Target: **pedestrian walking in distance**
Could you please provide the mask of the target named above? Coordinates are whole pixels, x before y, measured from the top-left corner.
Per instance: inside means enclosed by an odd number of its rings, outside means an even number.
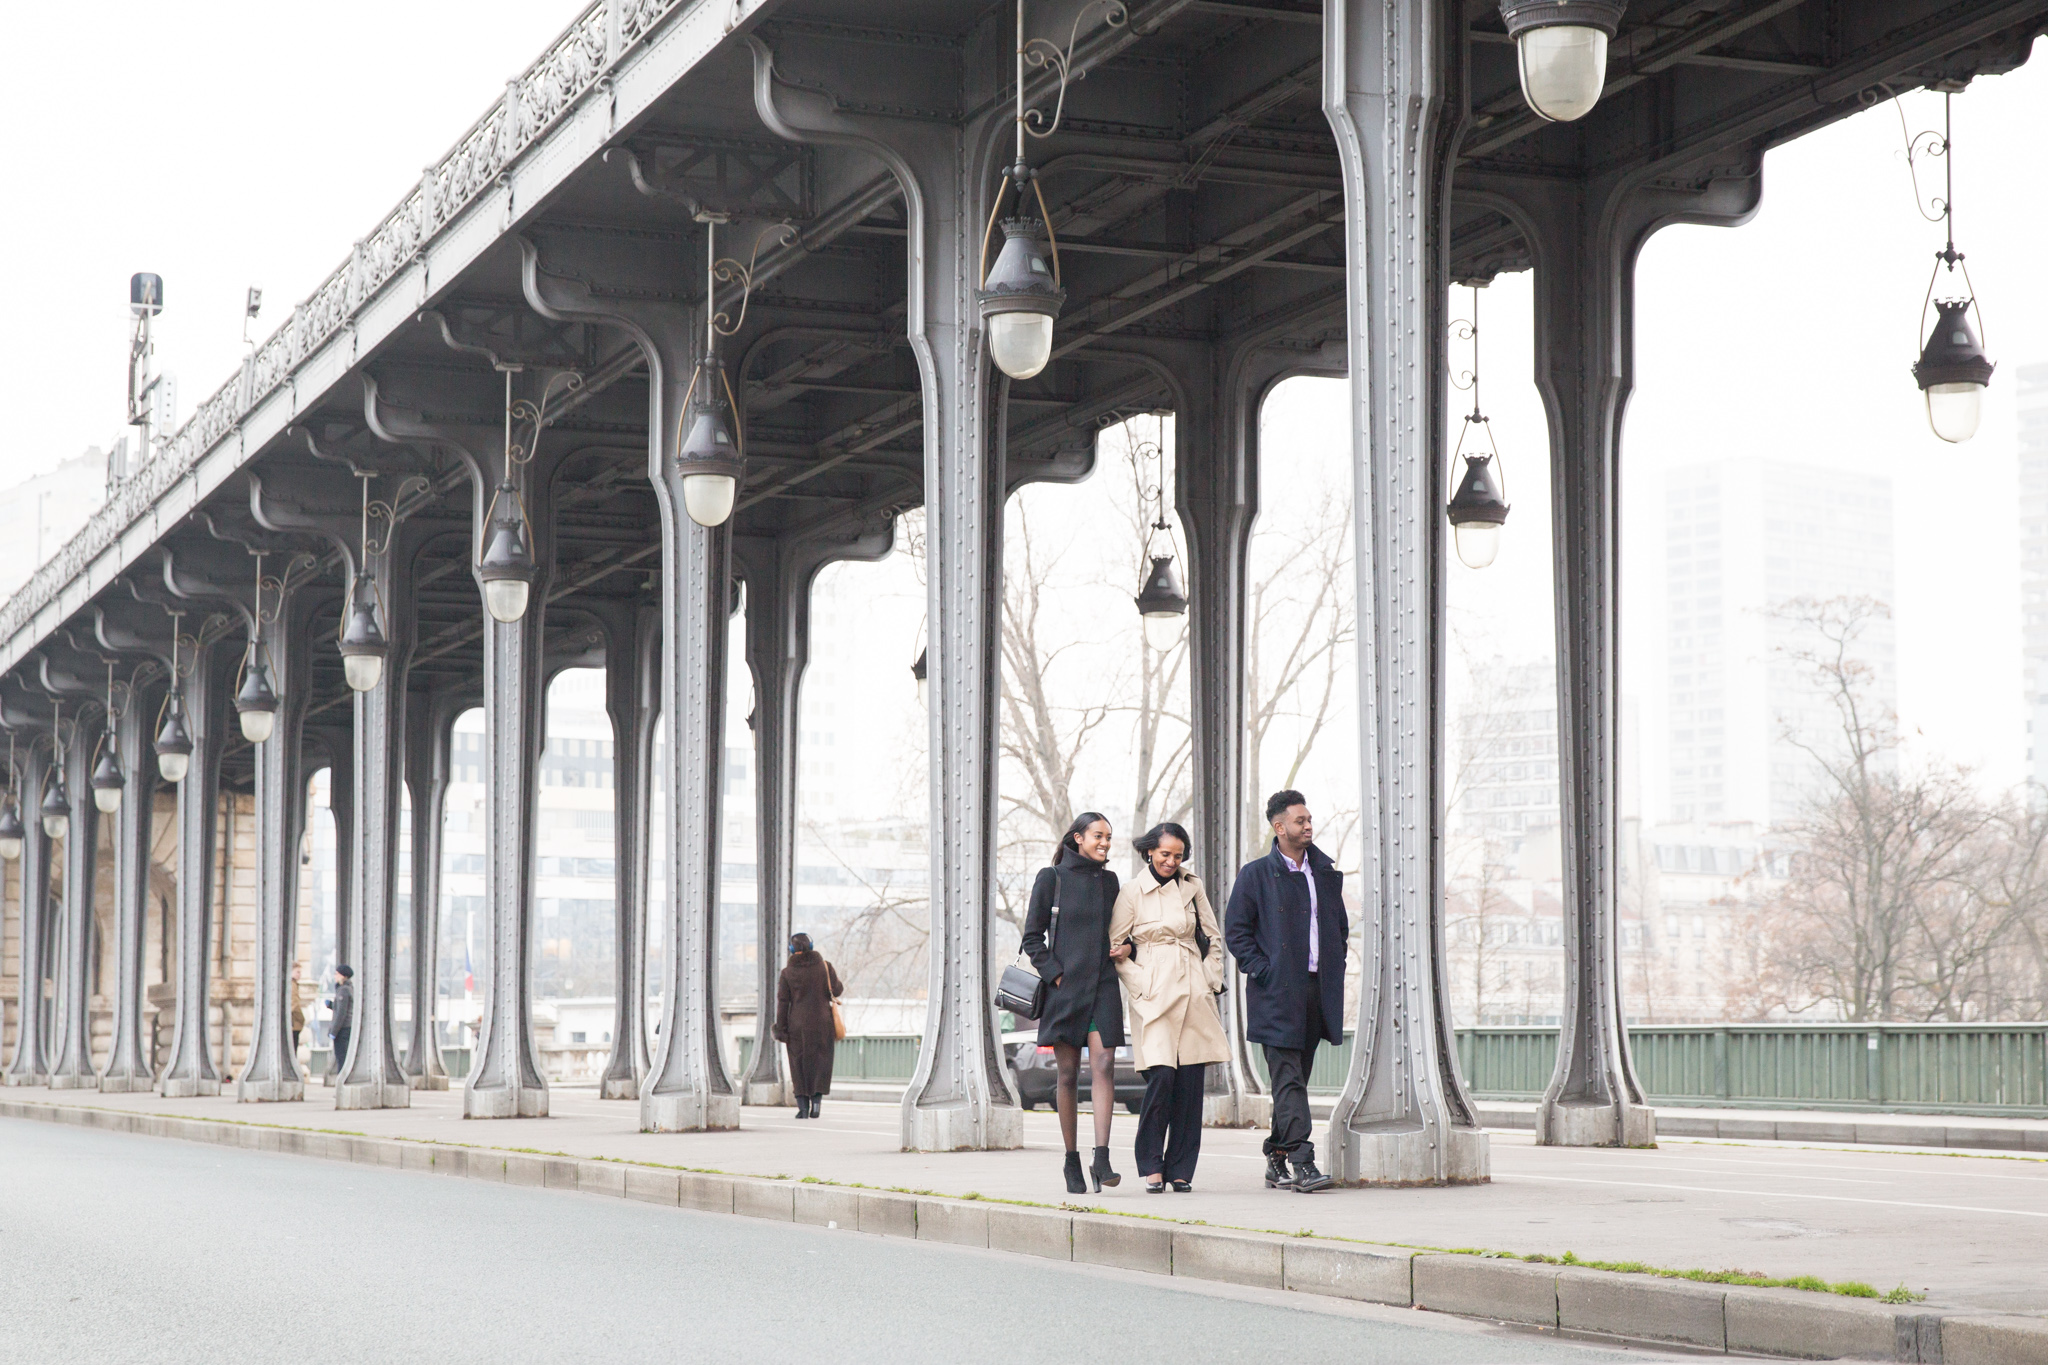
[[[1348,922],[1342,899],[1342,875],[1313,841],[1313,820],[1302,793],[1288,789],[1270,796],[1265,809],[1274,840],[1269,854],[1241,867],[1226,908],[1227,947],[1247,976],[1247,1038],[1263,1047],[1273,1090],[1273,1126],[1265,1145],[1268,1187],[1311,1194],[1334,1183],[1315,1166],[1306,1084],[1319,1042],[1341,1043]]]
[[[1111,947],[1109,926],[1119,891],[1118,877],[1107,868],[1112,832],[1106,817],[1091,811],[1077,816],[1057,846],[1054,864],[1039,871],[1031,895],[1020,946],[1049,987],[1043,1015],[1037,1022],[1037,1043],[1053,1045],[1057,1069],[1055,1101],[1065,1148],[1064,1175],[1069,1193],[1087,1192],[1077,1148],[1078,1079],[1081,1050],[1086,1045],[1091,1063],[1091,1093],[1095,1142],[1091,1172],[1095,1190],[1120,1183],[1121,1176],[1110,1167],[1108,1146],[1115,1100],[1114,1049],[1124,1044],[1123,1005],[1114,963],[1129,954],[1128,946]]]
[[[332,1046],[332,1057],[329,1075],[340,1075],[347,1059],[352,1035],[354,996],[352,982],[353,968],[345,964],[335,966],[337,981],[333,998],[330,1031]]]
[[[780,974],[772,1037],[786,1047],[799,1120],[819,1118],[822,1096],[830,1090],[836,1046],[834,1003],[843,993],[843,986],[833,966],[816,951],[808,934],[797,933],[788,941],[788,961]]]
[[[1206,1065],[1226,1061],[1226,1039],[1215,1001],[1223,983],[1222,933],[1200,880],[1182,867],[1191,843],[1184,827],[1163,822],[1132,842],[1146,866],[1117,896],[1109,932],[1111,942],[1130,948],[1116,968],[1129,1000],[1135,1065],[1147,1083],[1135,1141],[1135,1161],[1148,1193],[1189,1192],[1200,1152]]]
[[[300,1043],[300,1039],[306,1023],[305,1001],[302,995],[302,966],[295,962],[291,970],[290,991],[291,1006],[290,1017],[290,1030],[293,1054],[296,1059]]]

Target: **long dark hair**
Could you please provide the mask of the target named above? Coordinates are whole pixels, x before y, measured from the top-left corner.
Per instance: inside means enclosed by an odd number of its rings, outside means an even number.
[[[1078,854],[1078,837],[1090,826],[1098,821],[1108,824],[1107,817],[1096,811],[1086,811],[1077,815],[1064,834],[1055,850],[1054,858],[1055,864],[1063,852],[1071,850]]]
[[[1192,843],[1187,830],[1180,824],[1173,822],[1161,822],[1132,841],[1132,847],[1149,869],[1150,854],[1158,848],[1164,837],[1174,837],[1182,843],[1185,857],[1190,857],[1192,853]]]

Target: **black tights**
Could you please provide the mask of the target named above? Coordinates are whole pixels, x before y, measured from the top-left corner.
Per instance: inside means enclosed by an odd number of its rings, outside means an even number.
[[[1091,1096],[1096,1146],[1109,1146],[1111,1123],[1115,1104],[1114,1049],[1104,1046],[1099,1032],[1091,1031],[1088,1037],[1088,1048],[1091,1066]],[[1081,1049],[1070,1044],[1054,1043],[1057,1068],[1056,1106],[1066,1151],[1077,1152],[1078,1102],[1078,1084]]]

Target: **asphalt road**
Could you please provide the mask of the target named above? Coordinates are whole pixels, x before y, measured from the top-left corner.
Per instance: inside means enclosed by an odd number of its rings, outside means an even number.
[[[475,1361],[1075,1362],[1426,1362],[1430,1365],[1532,1365],[1660,1359],[1662,1354],[1572,1342],[1415,1313],[1216,1286],[1184,1288],[1154,1277],[1046,1263],[1024,1257],[642,1205],[618,1200],[0,1119],[0,1358],[10,1362]]]

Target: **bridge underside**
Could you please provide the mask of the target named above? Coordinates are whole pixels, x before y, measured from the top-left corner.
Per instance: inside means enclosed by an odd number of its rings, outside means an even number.
[[[1258,403],[1290,374],[1350,375],[1360,488],[1361,732],[1374,876],[1362,887],[1368,986],[1352,1080],[1332,1122],[1332,1161],[1351,1179],[1426,1181],[1483,1177],[1488,1159],[1452,1056],[1440,979],[1438,800],[1446,287],[1536,270],[1539,385],[1550,408],[1557,559],[1568,1007],[1543,1140],[1633,1146],[1655,1133],[1626,1052],[1615,967],[1616,439],[1632,366],[1632,263],[1666,222],[1741,223],[1758,205],[1762,152],[1907,87],[1949,88],[2018,65],[2048,23],[2048,0],[1636,0],[1613,44],[1605,98],[1581,123],[1545,124],[1523,104],[1513,50],[1489,1],[1133,0],[1125,6],[1035,0],[1028,32],[1078,46],[1058,132],[1030,145],[1066,291],[1051,365],[1029,381],[1004,381],[983,361],[974,299],[993,200],[1012,157],[1013,9],[945,0],[615,0],[594,6],[293,321],[0,617],[0,720],[26,744],[21,794],[47,780],[53,702],[84,737],[104,726],[105,660],[136,685],[112,736],[132,798],[99,835],[119,873],[119,924],[137,934],[148,880],[134,851],[157,772],[149,743],[172,670],[197,748],[181,786],[179,1042],[161,1076],[138,1059],[140,949],[124,941],[115,1053],[105,1066],[25,1019],[7,1079],[201,1094],[222,1084],[203,1021],[213,784],[257,796],[263,916],[258,1037],[236,1083],[245,1099],[295,1099],[304,1085],[283,1036],[305,775],[334,767],[360,1021],[336,1091],[343,1106],[386,1107],[445,1082],[431,1047],[399,1053],[390,1009],[399,783],[437,814],[454,715],[486,708],[492,999],[464,1103],[474,1117],[545,1113],[527,994],[541,686],[559,668],[603,664],[618,745],[620,1018],[605,1094],[639,1100],[647,1128],[730,1125],[738,1102],[788,1095],[775,1048],[729,1078],[715,1050],[714,927],[725,622],[743,582],[756,696],[763,965],[779,959],[793,877],[797,710],[812,576],[832,560],[886,555],[903,512],[924,507],[931,569],[932,999],[924,1056],[903,1108],[906,1147],[1011,1146],[1020,1131],[987,1000],[1002,497],[1026,483],[1085,478],[1102,428],[1141,411],[1176,414],[1177,508],[1188,546],[1199,870],[1221,886],[1241,830],[1245,546],[1258,505]],[[755,263],[741,324],[723,346],[749,462],[729,525],[705,531],[681,514],[676,430],[704,337],[707,217],[722,219],[717,254]],[[472,563],[501,476],[512,401],[546,414],[511,477],[531,521],[539,576],[526,618],[505,626],[483,614]],[[49,901],[52,850],[38,834],[22,860],[24,979],[52,976],[60,1002],[85,990],[81,955],[44,950],[78,928],[80,907]],[[261,634],[285,703],[273,739],[243,743],[227,706],[253,629],[254,551],[266,554]],[[362,593],[376,596],[392,651],[379,687],[351,692],[332,641]],[[1233,1057],[1212,1082],[1212,1116],[1250,1120],[1263,1100],[1232,989]],[[662,916],[666,1022],[650,1057],[637,1010],[645,913]],[[664,826],[648,825],[653,724],[670,714]],[[433,981],[433,896],[419,895],[412,980]],[[672,869],[664,904],[647,905],[644,864],[657,839]],[[437,841],[416,840],[414,887],[435,885]],[[1049,110],[1054,83],[1034,70],[1027,96]]]

